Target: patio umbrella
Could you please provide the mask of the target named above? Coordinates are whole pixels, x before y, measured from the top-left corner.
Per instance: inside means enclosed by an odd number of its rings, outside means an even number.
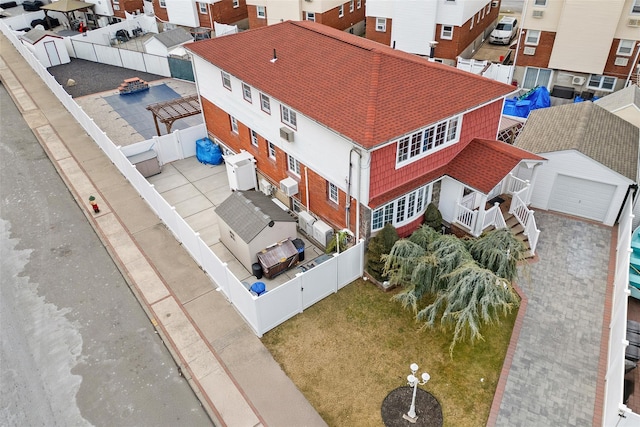
[[[56,11],[64,13],[67,17],[69,24],[72,20],[70,14],[77,10],[92,8],[94,7],[94,3],[89,3],[77,0],[60,0],[40,7],[41,10],[44,10],[46,17],[48,18],[47,11]]]

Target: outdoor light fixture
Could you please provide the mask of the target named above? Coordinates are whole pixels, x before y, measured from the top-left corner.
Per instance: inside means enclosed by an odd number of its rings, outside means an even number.
[[[411,363],[410,368],[412,373],[407,376],[408,385],[413,387],[413,392],[411,405],[409,410],[407,414],[403,414],[403,418],[407,420],[412,423],[416,423],[418,418],[415,411],[415,402],[416,396],[417,386],[426,384],[430,380],[430,375],[425,372],[421,374],[422,382],[416,376],[419,366],[415,363]]]

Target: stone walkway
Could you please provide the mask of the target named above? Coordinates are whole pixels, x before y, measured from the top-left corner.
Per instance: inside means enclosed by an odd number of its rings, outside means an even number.
[[[538,248],[540,260],[521,273],[520,285],[528,299],[528,305],[495,426],[591,426],[593,421],[603,318],[612,232],[609,228],[537,210],[536,219],[541,230]]]

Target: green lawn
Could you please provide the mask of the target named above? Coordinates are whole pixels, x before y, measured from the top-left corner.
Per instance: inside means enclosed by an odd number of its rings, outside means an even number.
[[[420,331],[412,313],[389,299],[395,292],[383,292],[371,283],[360,279],[315,305],[264,335],[263,342],[289,376],[330,426],[382,426],[380,411],[382,401],[391,390],[406,384],[406,376],[410,373],[409,366],[413,361],[420,366],[419,373],[428,372],[432,378],[424,388],[435,396],[442,405],[445,427],[485,426],[517,313],[515,311],[499,325],[482,330],[485,341],[478,342],[474,346],[464,343],[457,345],[452,359],[449,354],[450,335],[430,330]]]

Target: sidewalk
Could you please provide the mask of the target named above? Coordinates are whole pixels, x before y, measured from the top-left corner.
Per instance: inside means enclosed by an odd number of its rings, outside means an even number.
[[[216,425],[239,426],[326,426],[324,422],[221,293],[215,291],[214,285],[103,153],[4,36],[0,34],[0,79],[87,217],[160,334],[197,395]],[[100,207],[100,213],[94,215],[87,199],[94,194]]]

